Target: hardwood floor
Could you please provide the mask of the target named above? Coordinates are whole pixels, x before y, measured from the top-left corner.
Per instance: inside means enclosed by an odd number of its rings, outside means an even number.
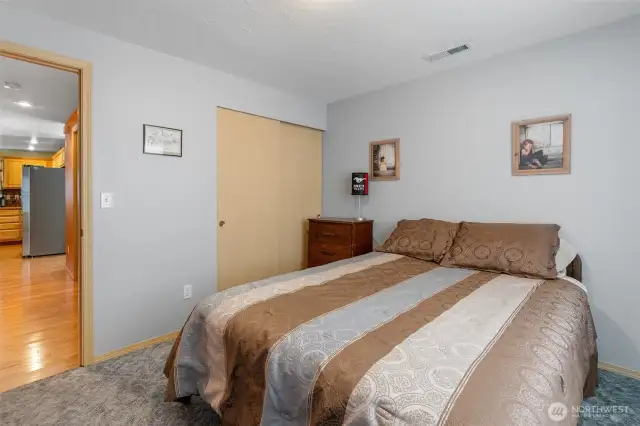
[[[65,267],[65,255],[39,257],[31,259],[22,259],[22,245],[0,245],[0,392],[20,386],[79,366],[78,284],[68,277]]]

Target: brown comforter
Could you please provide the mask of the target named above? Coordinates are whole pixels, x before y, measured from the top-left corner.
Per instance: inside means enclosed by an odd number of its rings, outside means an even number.
[[[436,264],[391,254],[373,254],[237,287],[217,294],[199,304],[188,319],[168,358],[164,372],[169,379],[167,401],[198,394],[220,414],[224,425],[326,425],[349,424],[367,425],[390,424],[413,425],[538,425],[577,424],[577,417],[571,410],[594,391],[597,354],[594,328],[586,294],[580,286],[565,280],[529,279],[472,270],[440,267]]]

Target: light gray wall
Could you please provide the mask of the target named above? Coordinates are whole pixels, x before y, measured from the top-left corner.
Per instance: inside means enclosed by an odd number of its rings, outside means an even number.
[[[95,351],[97,355],[143,340],[179,329],[196,301],[216,291],[217,228],[216,107],[222,106],[321,129],[326,125],[326,105],[312,100],[302,99],[216,71],[129,44],[92,32],[32,15],[13,12],[0,5],[0,38],[91,61],[93,65],[93,155],[94,307]],[[183,129],[183,158],[142,155],[142,123]],[[115,209],[102,211],[99,207],[100,191],[114,192]],[[193,283],[193,299],[183,302],[183,285]]]
[[[584,276],[599,334],[600,352],[602,361],[640,370],[640,288],[637,267],[640,251],[639,213],[640,147],[637,134],[640,117],[640,18],[635,18],[449,72],[330,105],[324,149],[323,214],[353,216],[356,210],[354,197],[349,196],[350,172],[368,170],[368,141],[401,137],[401,180],[396,182],[372,182],[364,216],[374,219],[376,239],[383,241],[399,218],[430,217],[451,220],[534,222],[553,222],[562,225],[561,233],[579,249],[584,259]],[[568,175],[511,177],[511,121],[562,113],[573,113],[572,173]]]

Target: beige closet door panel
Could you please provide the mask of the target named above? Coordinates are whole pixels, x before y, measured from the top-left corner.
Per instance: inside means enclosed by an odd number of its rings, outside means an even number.
[[[280,196],[278,228],[279,255],[278,270],[280,274],[306,268],[307,232],[308,224],[307,219],[321,214],[322,200],[322,131],[286,123],[281,123],[280,152]]]
[[[218,220],[226,222],[218,230],[218,290],[224,289],[278,274],[278,242],[279,186],[281,182],[279,159],[280,122],[256,116],[219,108],[217,112],[218,126]]]

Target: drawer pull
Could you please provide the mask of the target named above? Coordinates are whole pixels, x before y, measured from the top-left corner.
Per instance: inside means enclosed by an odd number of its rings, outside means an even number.
[[[321,253],[325,255],[332,256],[333,256],[337,253],[331,251],[325,250],[321,250]]]
[[[327,232],[323,232],[322,235],[323,237],[327,237],[331,238],[336,236],[336,234],[334,233]]]

